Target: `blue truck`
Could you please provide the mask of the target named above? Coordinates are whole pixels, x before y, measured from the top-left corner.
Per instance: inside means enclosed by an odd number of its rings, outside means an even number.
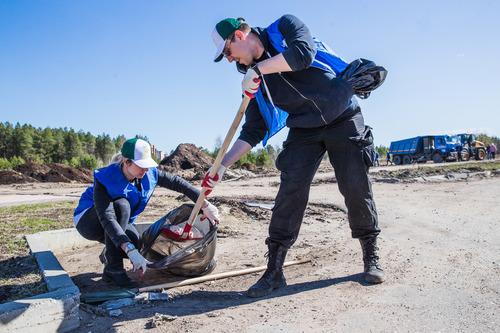
[[[402,140],[391,142],[389,152],[393,157],[393,161],[396,165],[416,163],[424,163],[431,160],[435,163],[440,163],[444,161],[456,161],[458,157],[457,150],[456,152],[457,141],[456,137],[445,135],[430,135],[428,136],[420,136]]]

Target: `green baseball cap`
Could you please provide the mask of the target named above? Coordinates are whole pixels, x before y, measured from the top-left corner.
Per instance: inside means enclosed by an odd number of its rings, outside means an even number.
[[[135,138],[124,141],[121,151],[122,156],[131,160],[138,166],[142,168],[147,168],[156,167],[159,165],[151,158],[151,148],[149,143],[141,139]]]
[[[232,18],[227,18],[217,23],[212,33],[212,38],[214,42],[217,49],[214,59],[214,62],[219,62],[223,57],[222,53],[224,49],[225,43],[228,37],[237,30],[237,28],[241,25],[242,21]]]

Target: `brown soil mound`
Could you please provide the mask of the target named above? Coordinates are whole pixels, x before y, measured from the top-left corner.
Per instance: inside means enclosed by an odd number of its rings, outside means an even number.
[[[44,182],[74,182],[89,183],[93,182],[93,172],[87,169],[77,169],[58,163],[52,163],[44,165],[31,161],[28,162],[15,168],[16,171],[34,180]],[[13,178],[11,183],[15,182]]]
[[[21,184],[38,182],[39,181],[31,177],[25,175],[20,172],[9,169],[5,169],[7,170],[0,170],[0,184],[2,185],[17,184]]]
[[[243,163],[240,168],[244,170],[253,171],[257,171],[257,166],[252,163]]]
[[[50,172],[50,168],[46,165],[40,164],[37,163],[32,161],[29,161],[24,164],[18,166],[13,169],[27,176],[40,180],[41,177],[49,172]]]
[[[195,146],[194,144],[180,144],[172,154],[160,162],[160,168],[170,173],[178,175],[188,180],[195,180],[202,179],[207,170],[212,166],[214,159]]]
[[[51,168],[51,172],[56,175],[61,175],[66,178],[70,181],[82,182],[83,183],[89,182],[89,183],[93,182],[93,172],[90,170],[84,168],[78,169],[67,166],[62,164],[56,163],[51,163],[47,165]]]

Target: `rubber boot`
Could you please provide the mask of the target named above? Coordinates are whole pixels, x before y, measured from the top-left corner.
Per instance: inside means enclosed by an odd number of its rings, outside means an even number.
[[[104,272],[103,270],[102,280],[107,283],[113,284],[120,287],[129,288],[135,288],[139,286],[137,282],[129,278],[123,266],[123,258],[120,256],[111,256],[106,252],[104,250],[105,265]]]
[[[363,255],[364,267],[365,281],[371,283],[382,283],[384,280],[384,276],[385,274],[379,263],[378,251],[377,242],[377,236],[364,239],[359,239],[362,249]]]
[[[247,293],[248,297],[256,298],[265,296],[271,293],[275,289],[283,287],[287,285],[285,277],[283,273],[283,266],[286,255],[288,249],[284,246],[278,243],[270,242],[267,238],[266,242],[269,250],[266,255],[268,258],[268,262],[267,269],[263,275],[258,281],[257,283],[250,287]]]

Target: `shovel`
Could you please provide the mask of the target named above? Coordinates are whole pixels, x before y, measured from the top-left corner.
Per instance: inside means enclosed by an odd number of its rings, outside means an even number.
[[[238,111],[229,130],[216,158],[209,174],[209,178],[214,178],[217,173],[223,158],[228,148],[244,114],[251,98],[245,95],[242,101]],[[201,193],[197,200],[183,231],[180,235],[166,227],[165,231],[165,236],[171,240],[180,242],[185,241],[188,239],[193,225],[197,215],[203,203],[207,189],[206,187],[202,187]]]

